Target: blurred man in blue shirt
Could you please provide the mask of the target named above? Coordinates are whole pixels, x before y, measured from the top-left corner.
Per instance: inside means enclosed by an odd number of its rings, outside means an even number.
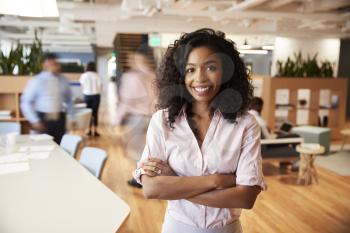
[[[32,129],[40,133],[45,133],[53,136],[56,143],[60,143],[61,139],[65,132],[66,112],[73,115],[73,111],[72,94],[70,89],[68,80],[60,74],[61,68],[56,55],[51,53],[45,55],[43,62],[43,71],[30,80],[21,97],[21,109],[24,115],[31,125]]]

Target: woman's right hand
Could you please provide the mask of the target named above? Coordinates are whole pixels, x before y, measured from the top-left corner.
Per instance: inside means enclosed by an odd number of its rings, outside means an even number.
[[[214,181],[216,189],[224,189],[234,187],[236,186],[236,176],[232,174],[214,174],[212,175],[211,175]]]

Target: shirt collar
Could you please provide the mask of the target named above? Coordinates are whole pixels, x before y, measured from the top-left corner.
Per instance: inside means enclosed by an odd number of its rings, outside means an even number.
[[[252,109],[251,108],[248,112],[251,114],[255,116],[259,116],[259,114],[256,110]]]
[[[186,112],[187,104],[184,104],[181,109],[178,115],[181,116],[187,117]],[[218,109],[217,108],[214,112],[214,116],[222,116],[222,114],[220,110]]]

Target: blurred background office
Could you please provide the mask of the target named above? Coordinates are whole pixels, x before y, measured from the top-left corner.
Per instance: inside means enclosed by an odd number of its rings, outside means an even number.
[[[148,120],[154,110],[156,95],[152,88],[152,80],[157,78],[157,69],[165,51],[182,33],[208,27],[225,32],[227,37],[234,41],[250,73],[254,87],[254,95],[264,101],[264,107],[259,115],[271,131],[276,131],[286,123],[292,125],[291,133],[299,135],[299,138],[278,139],[262,139],[262,156],[264,164],[264,172],[269,188],[260,198],[253,210],[242,215],[242,224],[246,232],[350,232],[350,204],[347,198],[350,194],[350,65],[350,2],[346,0],[230,0],[56,0],[0,0],[0,134],[15,130],[23,134],[29,133],[37,120],[33,113],[26,88],[42,71],[42,62],[46,53],[54,53],[62,76],[67,77],[74,116],[66,115],[65,132],[71,136],[79,136],[74,140],[69,136],[64,142],[77,142],[69,149],[79,161],[84,147],[97,147],[104,150],[100,154],[97,172],[101,182],[131,205],[131,215],[118,232],[160,232],[165,203],[161,201],[145,201],[142,196],[142,191],[127,185],[144,143]],[[320,146],[325,152],[318,156],[311,153],[312,162],[303,165],[317,169],[318,182],[308,182],[308,187],[298,182],[299,174],[289,165],[280,169],[284,161],[297,161],[305,155],[296,149],[302,142]],[[50,95],[56,93],[61,99],[70,97],[58,87]],[[35,99],[50,91],[39,83],[39,89]],[[63,112],[68,113],[70,104],[64,103]],[[88,80],[97,81],[90,88],[86,87]],[[95,63],[95,69],[86,69],[89,64]],[[96,96],[92,102],[85,98],[91,95]],[[265,148],[279,148],[271,153]],[[53,102],[48,107],[53,108],[59,104]],[[85,71],[93,75],[87,80]],[[35,109],[39,111],[49,112],[44,109]],[[141,214],[150,209],[147,215]]]

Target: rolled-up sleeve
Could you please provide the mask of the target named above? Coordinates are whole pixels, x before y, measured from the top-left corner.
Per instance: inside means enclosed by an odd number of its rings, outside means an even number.
[[[64,101],[65,106],[68,114],[69,114],[74,121],[75,118],[75,113],[73,100],[72,95],[72,93],[69,80],[66,77],[62,76],[60,77],[60,81],[64,91],[61,93],[63,94],[62,98]]]
[[[236,184],[238,185],[257,186],[261,186],[262,190],[266,190],[266,185],[264,181],[262,170],[261,145],[260,142],[260,128],[258,124],[255,119],[251,118],[249,123],[248,123],[243,136],[240,157],[237,168],[236,173]]]
[[[141,177],[144,173],[143,168],[142,170],[141,166],[142,163],[147,161],[149,157],[152,157],[160,159],[164,161],[166,161],[167,160],[166,155],[165,143],[163,127],[164,127],[163,120],[163,116],[162,111],[158,111],[152,116],[147,132],[146,139],[146,143],[140,160],[137,165],[137,169],[133,172],[133,176],[137,182],[141,184]]]
[[[21,110],[25,118],[32,124],[39,122],[40,120],[34,108],[34,103],[37,97],[38,92],[39,92],[38,88],[42,87],[41,86],[38,82],[38,78],[33,78],[35,79],[30,80],[25,88],[21,97],[21,105],[20,103]]]

